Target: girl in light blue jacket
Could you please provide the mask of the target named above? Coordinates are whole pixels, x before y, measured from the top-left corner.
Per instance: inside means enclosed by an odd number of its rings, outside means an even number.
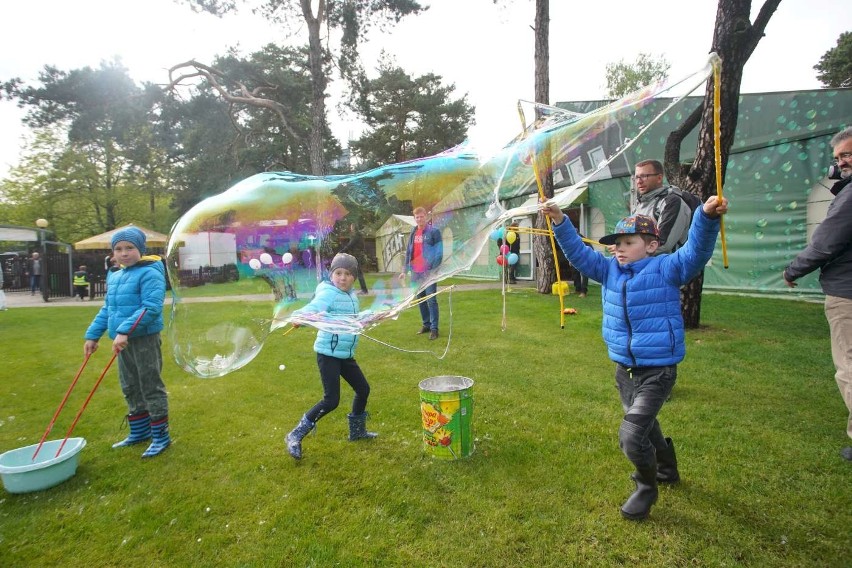
[[[349,441],[373,438],[378,434],[366,430],[367,414],[365,410],[370,391],[370,386],[354,357],[359,335],[348,333],[340,333],[319,329],[314,345],[324,393],[322,399],[303,416],[298,424],[286,437],[288,453],[295,459],[302,459],[301,441],[315,426],[318,420],[338,407],[340,400],[340,376],[350,385],[355,393],[352,405],[352,411],[349,415]],[[324,281],[319,284],[311,302],[302,308],[293,312],[293,316],[320,314],[333,318],[337,316],[356,316],[359,311],[359,300],[352,288],[358,272],[357,260],[351,255],[339,252],[333,259],[330,266],[330,282]]]

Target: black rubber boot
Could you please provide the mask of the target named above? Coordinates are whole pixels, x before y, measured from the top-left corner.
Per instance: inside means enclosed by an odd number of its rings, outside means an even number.
[[[657,472],[656,464],[649,467],[638,468],[634,477],[637,487],[635,491],[621,507],[621,513],[624,518],[631,520],[641,520],[646,518],[650,515],[651,506],[657,501],[658,495],[658,489],[656,476]]]
[[[665,450],[656,450],[656,455],[658,470],[656,478],[658,483],[673,484],[680,482],[680,476],[677,467],[677,461],[673,441],[669,438],[664,438],[668,445]],[[634,471],[630,476],[635,482],[638,478],[638,473]]]
[[[347,416],[349,420],[349,441],[355,441],[361,439],[374,438],[378,436],[378,434],[373,432],[368,432],[366,428],[366,422],[368,415],[366,412],[359,414],[348,414]]]
[[[671,438],[664,438],[668,445],[665,450],[657,450],[656,454],[657,464],[657,474],[656,478],[659,483],[673,484],[680,481],[680,477],[677,466],[677,462],[674,445]]]
[[[288,453],[295,459],[301,459],[302,455],[301,444],[302,439],[315,427],[316,423],[311,421],[304,415],[296,426],[286,437],[286,441]]]

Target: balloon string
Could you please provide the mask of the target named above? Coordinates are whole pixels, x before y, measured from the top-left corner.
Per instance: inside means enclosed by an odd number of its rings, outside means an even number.
[[[712,59],[713,67],[714,89],[714,137],[715,171],[717,195],[720,203],[723,195],[722,178],[720,117],[721,107],[720,79],[721,61],[718,57]],[[724,218],[720,218],[720,233],[723,262],[723,267],[727,270],[729,267],[727,252]]]

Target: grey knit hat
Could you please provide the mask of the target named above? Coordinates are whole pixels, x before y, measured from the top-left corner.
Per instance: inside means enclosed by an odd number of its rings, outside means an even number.
[[[343,268],[347,270],[353,275],[357,275],[358,271],[358,263],[355,257],[346,253],[339,253],[334,256],[330,266],[330,271],[332,274],[336,268]]]
[[[121,241],[126,241],[132,243],[143,255],[146,251],[146,237],[145,233],[136,227],[130,226],[118,230],[112,237],[111,242],[111,247],[114,249],[117,243]]]

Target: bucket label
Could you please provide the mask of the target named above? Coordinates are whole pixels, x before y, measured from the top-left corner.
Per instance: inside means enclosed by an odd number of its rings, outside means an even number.
[[[421,413],[423,428],[423,440],[426,451],[435,457],[447,459],[456,459],[470,455],[473,450],[473,445],[471,429],[472,408],[473,402],[471,388],[450,392],[421,392]]]

